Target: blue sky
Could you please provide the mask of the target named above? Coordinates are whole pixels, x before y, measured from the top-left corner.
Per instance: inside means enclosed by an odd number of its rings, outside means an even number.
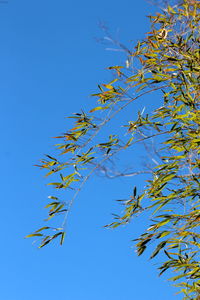
[[[57,243],[39,250],[32,244],[32,240],[23,237],[43,224],[42,220],[46,217],[44,208],[49,191],[41,171],[33,166],[46,153],[52,153],[55,140],[50,138],[68,129],[68,120],[64,117],[92,106],[91,94],[97,91],[97,84],[111,80],[111,75],[105,67],[122,63],[125,57],[121,52],[105,51],[106,46],[97,41],[104,35],[98,26],[99,22],[105,22],[114,37],[129,45],[133,45],[149,30],[146,16],[155,10],[145,1],[125,1],[103,0],[98,2],[89,0],[82,1],[22,0],[9,0],[8,3],[0,3],[0,91],[1,97],[0,124],[2,145],[0,149],[1,171],[1,249],[0,300],[67,299],[74,300],[122,300],[126,299],[141,300],[159,300],[180,299],[164,277],[158,278],[155,264],[148,260],[148,256],[136,257],[131,239],[139,232],[141,224],[138,220],[126,227],[115,230],[105,230],[103,226],[111,221],[111,214],[115,209],[115,199],[125,196],[130,195],[129,185],[140,184],[134,179],[128,182],[120,178],[117,182],[95,177],[87,184],[75,203],[69,220],[67,237],[62,248]]]

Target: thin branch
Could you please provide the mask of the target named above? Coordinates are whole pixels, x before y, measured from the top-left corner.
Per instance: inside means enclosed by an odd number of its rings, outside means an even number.
[[[62,228],[66,227],[66,223],[68,215],[71,210],[71,208],[76,198],[85,184],[94,172],[97,169],[106,161],[111,157],[118,153],[120,151],[126,148],[126,146],[122,146],[124,147],[121,147],[109,154],[100,161],[88,174],[89,175],[86,175],[84,179],[81,183],[79,187],[76,191],[70,202],[69,201],[68,209],[66,212],[62,225]],[[137,143],[148,139],[159,135],[170,133],[170,131],[165,131],[167,132],[163,132],[155,134],[154,134],[150,136],[142,138],[136,141],[131,143],[131,145],[135,144]]]

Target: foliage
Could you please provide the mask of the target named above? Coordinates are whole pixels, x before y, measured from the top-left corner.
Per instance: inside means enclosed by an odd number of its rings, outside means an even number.
[[[158,145],[159,163],[152,168],[144,190],[138,194],[135,187],[130,199],[123,202],[124,206],[124,214],[120,216],[116,215],[114,221],[107,226],[115,228],[120,225],[128,223],[135,216],[149,214],[152,224],[143,234],[136,239],[137,254],[141,255],[147,248],[155,244],[150,258],[155,258],[159,253],[164,261],[159,267],[160,273],[170,270],[176,273],[171,279],[180,287],[180,291],[184,294],[184,299],[197,299],[200,292],[200,268],[199,261],[200,235],[199,230],[200,210],[199,193],[200,181],[200,158],[200,112],[199,108],[200,84],[200,5],[199,1],[184,1],[177,6],[169,6],[154,16],[150,16],[151,30],[143,41],[137,43],[133,51],[128,51],[128,58],[125,66],[114,66],[109,68],[115,75],[114,81],[99,85],[99,92],[92,96],[98,97],[98,104],[88,113],[82,112],[73,114],[70,118],[74,119],[75,123],[72,129],[58,137],[60,143],[56,145],[62,155],[57,158],[47,155],[41,162],[40,167],[48,171],[47,176],[57,173],[60,179],[50,183],[56,190],[67,189],[71,197],[69,202],[63,202],[58,197],[50,196],[51,202],[45,207],[49,209],[48,220],[57,215],[64,214],[64,220],[61,228],[42,227],[30,236],[38,236],[42,238],[40,247],[44,246],[56,238],[60,236],[60,244],[64,240],[66,220],[74,200],[85,183],[95,171],[102,168],[106,169],[105,163],[122,150],[126,151],[138,143],[154,139]],[[150,115],[138,112],[138,118],[124,125],[123,130],[116,128],[111,129],[121,133],[111,135],[103,142],[98,140],[98,133],[118,114],[123,113],[124,109],[145,95],[159,91],[163,94],[157,108]],[[64,157],[64,163],[60,157]]]

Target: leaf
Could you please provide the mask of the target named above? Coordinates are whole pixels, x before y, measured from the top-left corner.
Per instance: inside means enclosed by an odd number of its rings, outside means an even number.
[[[133,194],[134,199],[135,198],[137,193],[137,187],[134,187]]]
[[[109,106],[103,106],[105,107],[99,106],[97,107],[96,107],[91,110],[90,109],[90,113],[100,110],[105,110],[109,108]]]
[[[58,236],[62,235],[63,232],[58,232],[60,233],[57,233],[51,237],[51,241],[52,240],[58,237]]]
[[[61,240],[60,241],[60,245],[62,245],[64,241],[66,234],[66,232],[62,232]]]
[[[48,239],[41,243],[41,245],[37,248],[41,248],[45,246],[49,243],[51,242],[51,238]]]
[[[43,236],[43,234],[35,233],[31,234],[30,234],[24,237],[27,238],[37,236]]]
[[[35,233],[37,233],[44,230],[50,229],[50,227],[46,226],[43,227],[35,231]]]
[[[60,203],[61,202],[52,202],[48,204],[44,207],[47,208],[52,207],[52,205],[55,209]]]
[[[158,244],[156,248],[150,257],[150,259],[154,258],[160,251],[163,247],[164,249],[164,247],[167,243],[167,241],[162,241],[162,242]]]
[[[165,249],[164,252],[169,259],[172,260],[173,259]]]
[[[54,161],[57,161],[57,159],[51,156],[46,154],[45,156],[46,156],[50,159]]]
[[[48,196],[49,199],[58,200],[58,198],[54,196]]]
[[[138,248],[137,251],[138,256],[139,256],[145,251],[147,247],[145,245],[143,246]]]
[[[159,239],[157,238],[162,238],[170,234],[172,232],[168,231],[164,231],[160,233],[156,238]]]

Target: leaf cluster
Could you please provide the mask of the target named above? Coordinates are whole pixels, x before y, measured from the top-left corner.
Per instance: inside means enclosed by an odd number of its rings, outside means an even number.
[[[151,224],[136,240],[137,252],[139,256],[148,248],[152,250],[151,259],[159,256],[165,261],[159,265],[160,274],[168,270],[177,274],[170,279],[180,287],[180,291],[184,294],[184,299],[197,299],[200,292],[200,268],[199,261],[200,235],[199,231],[200,207],[200,106],[200,1],[183,1],[177,6],[169,6],[154,16],[149,16],[151,24],[151,30],[143,41],[138,42],[133,51],[128,51],[128,58],[129,64],[124,66],[113,66],[109,68],[115,75],[114,80],[108,83],[99,85],[99,92],[93,95],[97,100],[97,105],[89,113],[82,112],[73,114],[70,118],[74,119],[74,127],[67,132],[57,137],[61,142],[55,146],[60,152],[59,159],[48,155],[41,162],[40,167],[47,170],[46,176],[58,173],[61,180],[49,183],[57,190],[66,190],[70,196],[68,201],[61,201],[56,197],[52,195],[53,201],[45,207],[50,210],[48,219],[60,214],[64,214],[64,220],[61,227],[53,228],[52,235],[43,235],[42,231],[51,230],[51,227],[42,227],[30,236],[38,236],[42,238],[40,248],[59,236],[62,244],[64,238],[65,226],[68,214],[75,199],[83,186],[95,171],[104,167],[107,161],[111,160],[117,153],[131,149],[135,144],[154,139],[158,143],[159,162],[152,169],[143,191],[139,194],[136,187],[128,200],[122,201],[125,212],[121,215],[115,215],[114,221],[106,227],[114,228],[129,223],[135,215],[142,218],[143,212],[148,213]],[[117,115],[124,112],[125,108],[132,106],[147,94],[155,93],[159,90],[162,95],[157,107],[149,116],[139,112],[137,119],[131,120],[123,126],[123,134],[119,128],[110,128],[111,134],[103,140],[99,133]]]

